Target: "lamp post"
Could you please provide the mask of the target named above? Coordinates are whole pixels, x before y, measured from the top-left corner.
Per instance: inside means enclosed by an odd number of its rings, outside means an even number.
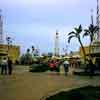
[[[63,48],[63,50],[65,54],[64,53],[65,57],[68,53],[68,46],[67,44],[65,48]]]
[[[10,46],[12,42],[12,38],[8,36],[6,37],[7,45],[7,54],[9,58],[9,52]]]

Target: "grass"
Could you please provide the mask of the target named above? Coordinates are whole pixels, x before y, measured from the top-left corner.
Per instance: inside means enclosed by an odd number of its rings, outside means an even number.
[[[100,100],[100,87],[99,87],[88,86],[84,87],[76,89],[70,91],[64,92],[63,91],[59,93],[52,96],[46,98],[46,100]]]

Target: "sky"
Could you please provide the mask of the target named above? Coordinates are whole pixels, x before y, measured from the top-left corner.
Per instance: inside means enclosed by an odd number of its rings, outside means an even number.
[[[12,39],[13,39],[13,43],[21,46],[21,53],[23,53],[25,52],[27,48],[31,48],[32,44],[33,45],[40,50],[41,53],[54,52],[54,41],[56,30],[58,31],[59,35],[59,44],[60,52],[63,52],[63,48],[66,48],[66,44],[67,46],[67,50],[68,52],[72,51],[76,51],[79,50],[79,46],[80,46],[77,40],[73,38],[70,44],[68,44],[68,33],[72,31],[74,27],[76,27],[81,24],[82,24],[83,28],[87,27],[91,22],[90,16],[91,14],[91,10],[93,7],[94,13],[93,11],[94,16],[94,20],[95,22],[96,12],[96,0],[0,0],[0,8],[2,9],[2,13],[4,22],[4,34],[11,35]],[[83,38],[82,41],[84,45],[88,45],[90,43],[89,42],[88,38]]]

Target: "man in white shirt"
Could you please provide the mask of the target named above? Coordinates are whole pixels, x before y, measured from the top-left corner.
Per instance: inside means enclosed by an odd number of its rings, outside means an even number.
[[[5,74],[7,74],[7,59],[5,57],[2,61],[1,69],[1,73],[2,75],[5,71]]]
[[[70,61],[65,60],[67,61],[64,61],[63,65],[64,67],[65,74],[66,76],[68,72],[69,62]]]

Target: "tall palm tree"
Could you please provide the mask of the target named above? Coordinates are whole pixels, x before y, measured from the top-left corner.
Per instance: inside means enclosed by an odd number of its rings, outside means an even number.
[[[32,48],[32,56],[34,56],[35,48],[32,44],[31,50]]]
[[[86,55],[85,50],[81,40],[81,36],[80,36],[82,32],[82,26],[80,24],[78,28],[74,28],[74,31],[71,32],[67,35],[69,36],[68,39],[68,43],[70,43],[70,41],[73,37],[77,38],[81,46],[83,53],[84,57],[84,61],[85,63]]]
[[[35,48],[32,44],[32,48],[31,46],[32,49],[32,53],[35,49]]]
[[[90,24],[90,25],[87,30],[86,28],[84,31],[83,37],[87,36],[91,37],[90,38],[89,51],[89,57],[91,55],[91,51],[92,47],[91,49],[92,45],[95,35],[99,29],[98,27],[93,25],[94,24]]]
[[[25,62],[26,64],[30,64],[32,60],[32,57],[30,53],[30,49],[28,48],[25,55]]]
[[[28,47],[27,51],[28,55],[30,53],[30,49]]]

